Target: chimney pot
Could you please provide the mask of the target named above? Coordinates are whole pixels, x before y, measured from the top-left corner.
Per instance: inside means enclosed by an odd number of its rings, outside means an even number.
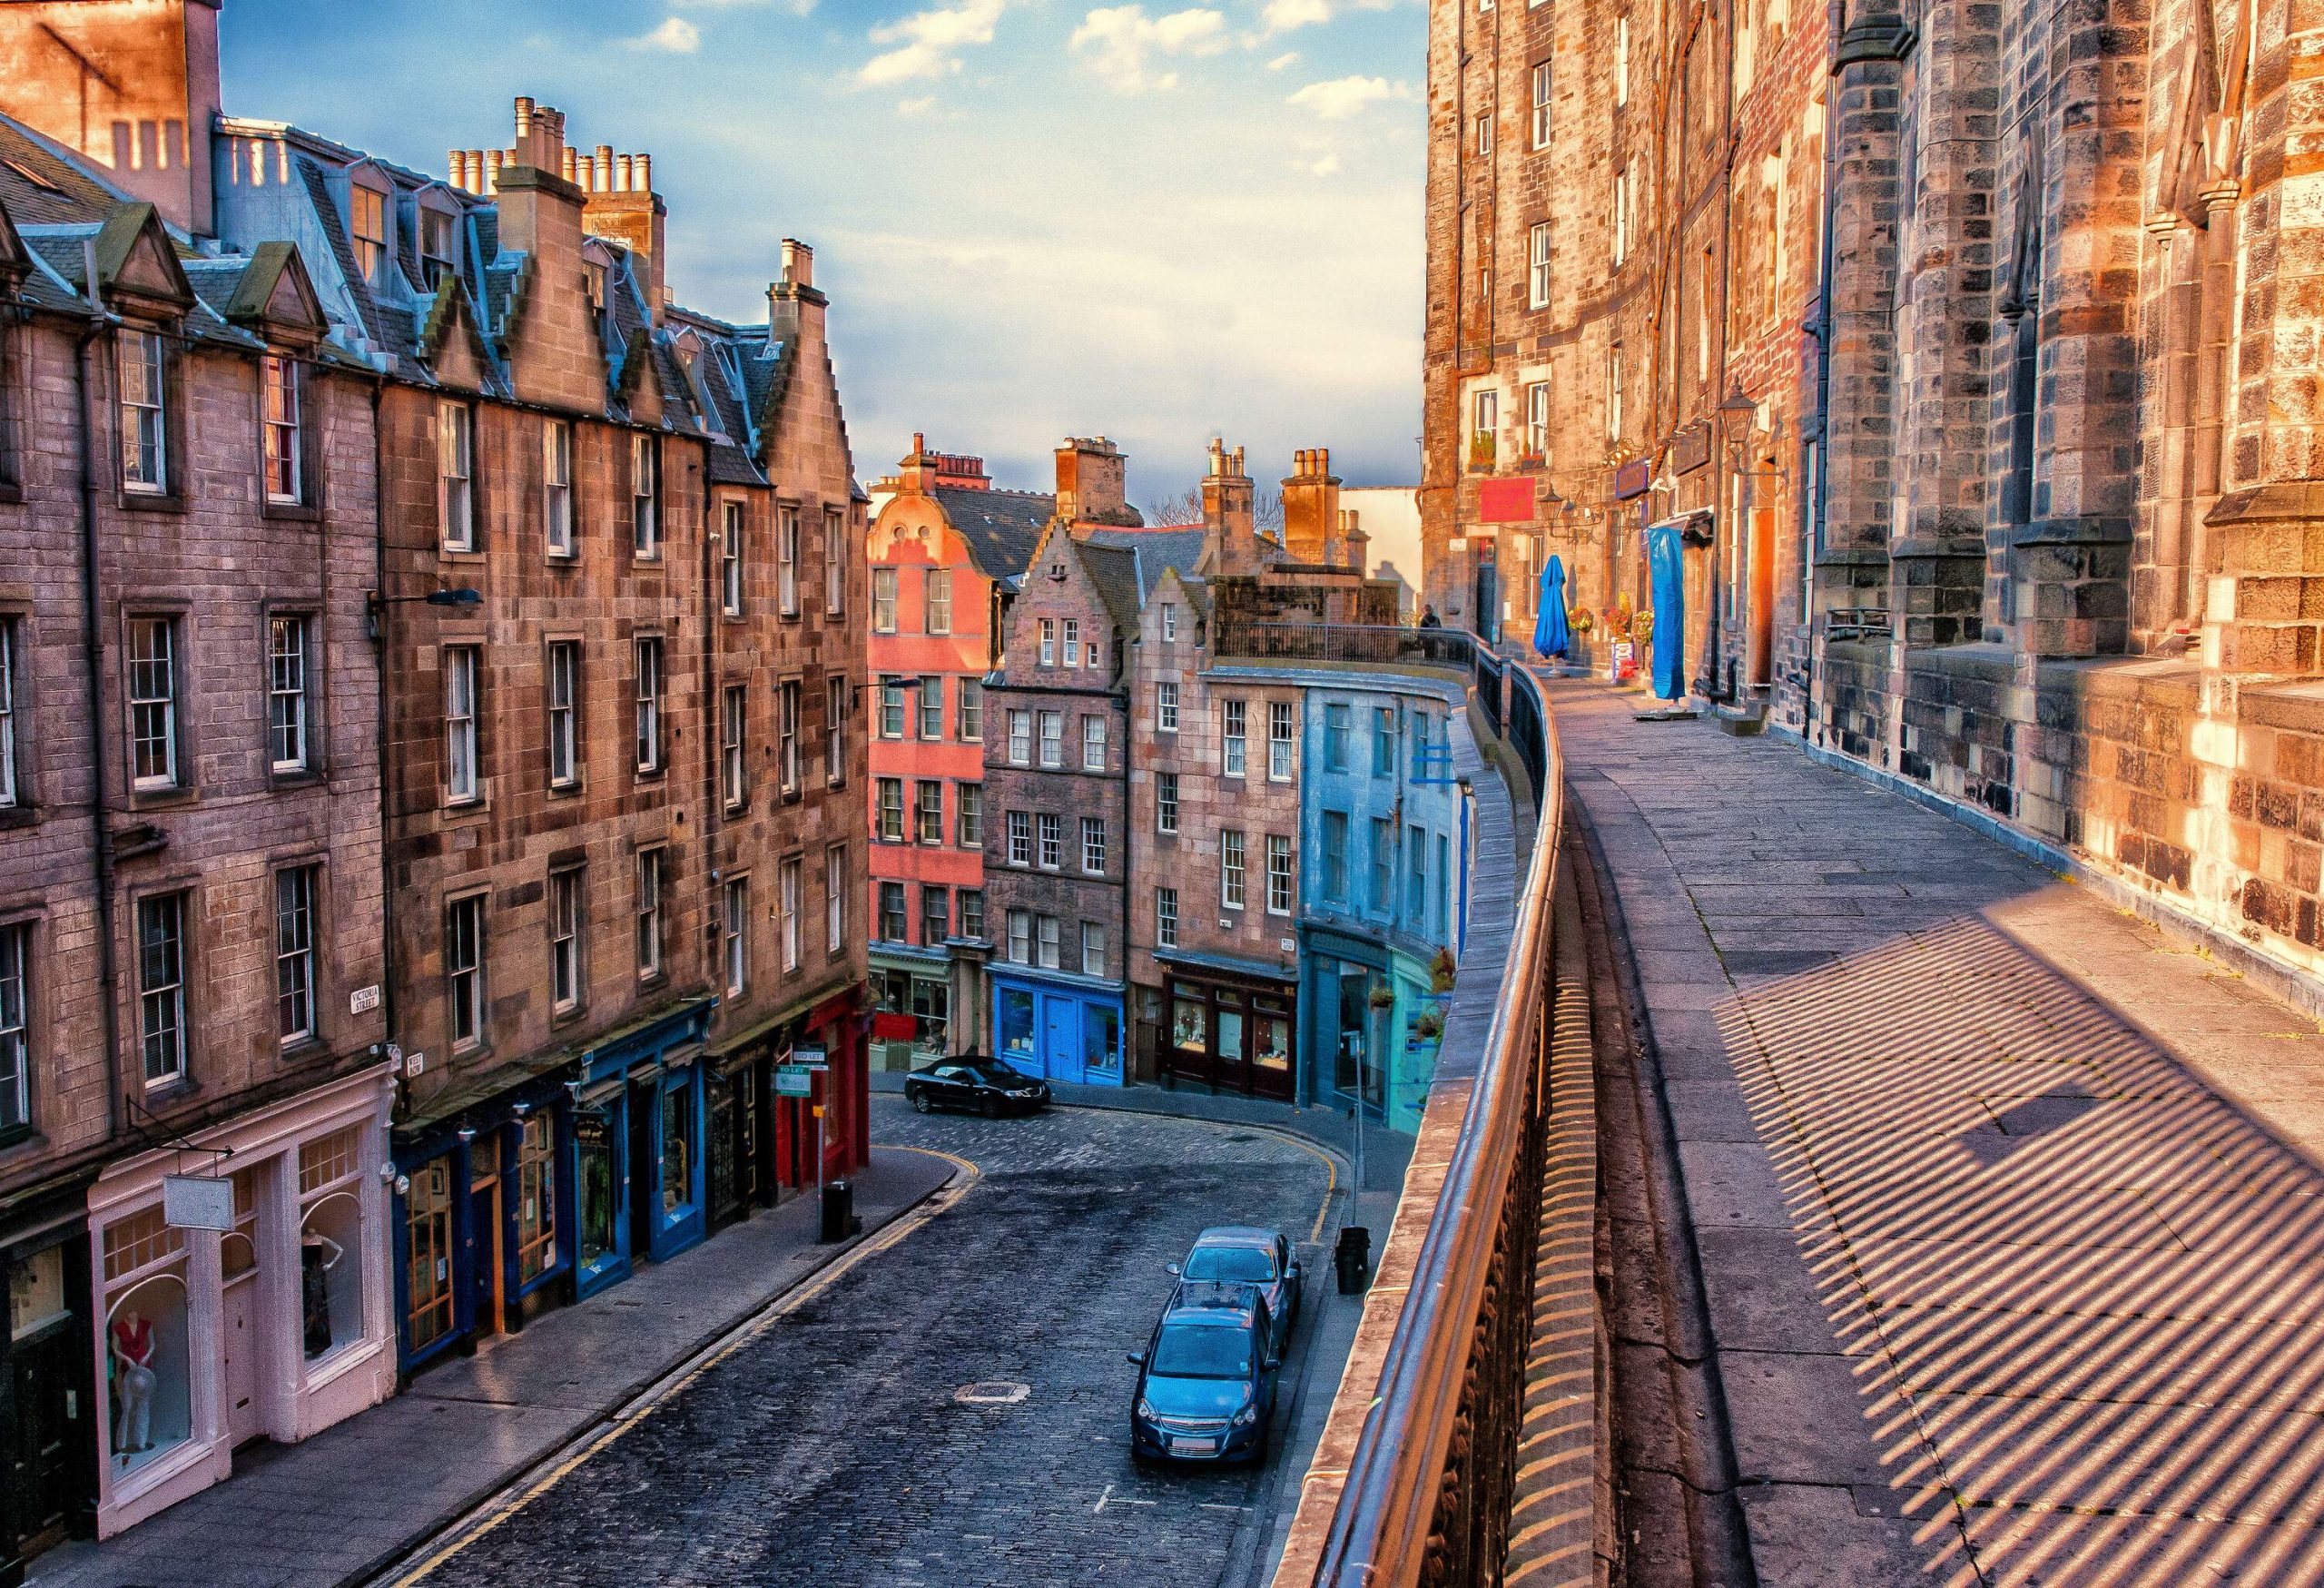
[[[631,192],[634,171],[634,158],[626,153],[616,157],[615,192]]]
[[[448,152],[447,172],[448,183],[456,188],[465,188],[465,155],[463,151],[455,149]]]
[[[812,287],[812,248],[794,239],[785,238],[781,242],[782,280],[786,284],[801,288]]]
[[[1315,455],[1316,459],[1316,473],[1327,476],[1330,472],[1329,462],[1330,456],[1328,448],[1317,449]]]
[[[487,178],[484,192],[488,196],[497,195],[498,179],[505,163],[507,152],[497,149],[487,151],[486,164]]]
[[[635,188],[650,193],[653,190],[652,167],[652,156],[645,152],[635,155]]]
[[[578,152],[569,144],[562,149],[560,175],[569,182],[577,182],[578,172]]]
[[[535,102],[530,96],[517,96],[514,102],[515,113],[514,120],[515,133],[517,139],[522,140],[531,130]]]
[[[912,439],[912,452],[916,455],[922,453],[925,449],[924,432],[914,432]]]

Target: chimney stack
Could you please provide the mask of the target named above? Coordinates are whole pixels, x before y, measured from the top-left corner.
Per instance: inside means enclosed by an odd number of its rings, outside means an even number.
[[[1257,573],[1261,561],[1253,510],[1253,486],[1244,469],[1244,449],[1226,449],[1222,438],[1214,438],[1209,444],[1209,471],[1201,486],[1205,527],[1209,544],[1204,560],[1207,571],[1230,576]]]
[[[1055,452],[1056,502],[1058,515],[1070,525],[1136,527],[1141,520],[1128,506],[1126,496],[1126,460],[1115,444],[1103,436],[1089,438],[1068,438]]]
[[[1320,566],[1336,562],[1333,554],[1338,528],[1339,480],[1329,474],[1327,448],[1295,450],[1293,474],[1282,482],[1285,549],[1291,561]]]

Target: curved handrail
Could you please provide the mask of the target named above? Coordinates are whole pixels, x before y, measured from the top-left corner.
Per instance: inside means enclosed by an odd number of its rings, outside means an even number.
[[[1529,668],[1518,664],[1508,670],[1540,714],[1543,764],[1537,774],[1539,821],[1527,876],[1512,927],[1510,957],[1473,1090],[1387,1351],[1376,1393],[1358,1436],[1314,1582],[1343,1588],[1417,1582],[1426,1554],[1459,1408],[1461,1384],[1469,1368],[1502,1213],[1530,1117],[1526,1106],[1535,1057],[1523,1045],[1545,998],[1563,804],[1561,763],[1553,724]]]

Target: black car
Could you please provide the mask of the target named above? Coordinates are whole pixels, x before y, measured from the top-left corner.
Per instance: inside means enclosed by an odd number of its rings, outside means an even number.
[[[942,1060],[911,1071],[904,1082],[904,1095],[916,1110],[925,1114],[940,1107],[980,1111],[986,1118],[997,1118],[1006,1112],[1029,1112],[1040,1110],[1051,1100],[1047,1082],[1021,1072],[1002,1060],[973,1053]]]

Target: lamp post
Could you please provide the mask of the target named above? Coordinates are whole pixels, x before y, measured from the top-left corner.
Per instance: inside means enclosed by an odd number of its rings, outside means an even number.
[[[366,611],[369,636],[375,641],[379,638],[379,616],[382,609],[390,605],[419,604],[445,608],[469,609],[481,605],[482,594],[476,589],[464,587],[436,590],[415,595],[383,595],[376,590],[366,592]]]
[[[1732,476],[1738,481],[1735,530],[1739,541],[1748,508],[1748,478],[1740,457],[1758,411],[1758,404],[1744,393],[1738,380],[1716,410],[1721,435],[1727,446]],[[1706,698],[1715,701],[1726,698],[1720,687],[1721,642],[1720,537],[1715,518],[1710,547],[1708,632],[1704,684]]]

